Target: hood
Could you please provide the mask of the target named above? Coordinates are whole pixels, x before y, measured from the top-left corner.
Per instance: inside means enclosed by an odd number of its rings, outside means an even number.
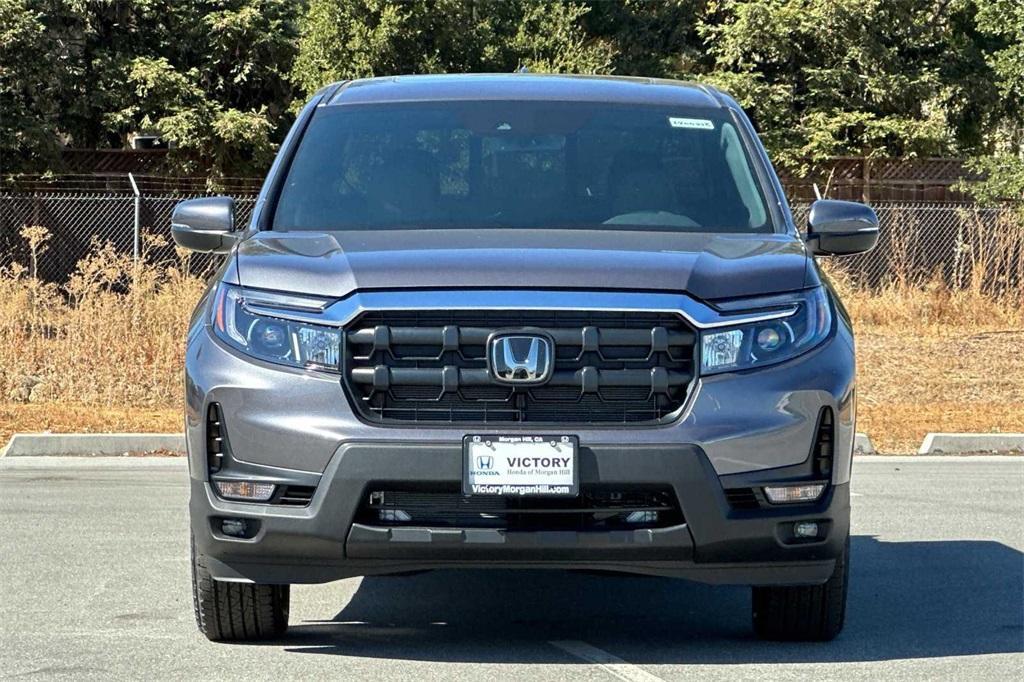
[[[320,232],[259,232],[242,242],[236,251],[236,277],[242,286],[341,298],[359,290],[473,288],[516,288],[684,292],[701,299],[710,300],[791,291],[818,284],[816,269],[808,266],[809,257],[801,240],[789,234],[725,235],[614,230],[485,230],[408,230]]]

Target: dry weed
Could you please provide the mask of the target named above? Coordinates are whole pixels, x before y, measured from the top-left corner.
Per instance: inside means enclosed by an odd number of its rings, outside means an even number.
[[[0,443],[14,430],[180,430],[183,347],[189,316],[205,285],[201,278],[187,275],[186,260],[154,264],[148,256],[161,241],[147,238],[141,264],[99,240],[63,288],[35,277],[40,258],[45,258],[48,235],[42,227],[23,230],[32,257],[28,267],[16,265],[0,271]],[[909,276],[895,277],[890,284],[874,290],[859,288],[840,268],[828,267],[830,278],[841,291],[858,333],[860,425],[884,451],[911,452],[928,430],[1024,431],[1024,294],[1016,261],[999,262],[966,252],[977,274],[953,288],[937,277],[923,282]]]
[[[182,352],[189,315],[205,284],[201,279],[187,275],[180,264],[152,263],[145,258],[137,265],[108,243],[96,241],[90,254],[80,262],[65,288],[41,281],[31,272],[17,266],[0,271],[0,400],[11,402],[62,402],[123,408],[173,406],[179,404],[182,388]],[[146,255],[161,241],[151,238],[146,240]]]

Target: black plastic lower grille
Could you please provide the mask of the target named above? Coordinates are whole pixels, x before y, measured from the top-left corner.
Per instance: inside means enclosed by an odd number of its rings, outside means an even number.
[[[695,333],[680,316],[671,313],[583,311],[376,311],[364,313],[346,329],[343,377],[358,412],[368,420],[378,422],[421,423],[504,424],[513,423],[620,424],[660,423],[671,419],[683,406],[694,375]],[[542,385],[515,386],[495,381],[487,367],[487,340],[495,332],[543,334],[554,343],[553,373]]]
[[[733,509],[742,510],[758,509],[761,506],[760,501],[754,489],[750,488],[736,488],[734,489],[727,489],[724,491],[728,502]]]
[[[636,487],[584,486],[578,498],[536,497],[464,496],[457,485],[439,483],[412,488],[389,484],[378,484],[368,487],[356,519],[361,523],[374,526],[399,526],[485,528],[528,531],[551,530],[600,531],[667,527],[684,523],[683,515],[671,488],[658,486]]]
[[[315,488],[311,486],[306,486],[290,485],[284,487],[278,495],[271,501],[275,504],[287,506],[306,506],[310,503],[315,492]]]

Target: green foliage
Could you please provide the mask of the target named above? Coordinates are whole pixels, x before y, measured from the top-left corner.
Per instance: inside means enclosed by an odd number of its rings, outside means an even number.
[[[156,132],[177,143],[180,168],[234,175],[263,173],[301,100],[328,82],[350,78],[411,73],[535,71],[620,74],[700,80],[728,90],[752,115],[774,160],[796,171],[835,155],[1020,155],[1024,141],[1024,1],[1008,0],[576,0],[177,0],[0,0],[0,170],[51,168],[59,142],[76,147],[122,147],[133,132]]]
[[[969,195],[977,202],[984,205],[996,205],[1008,200],[1024,201],[1024,158],[1006,154],[998,154],[993,156],[975,158],[968,163],[968,167],[983,177],[982,181],[968,182],[961,182],[957,189]]]
[[[179,169],[228,174],[263,173],[273,155],[274,143],[287,129],[293,87],[288,77],[295,54],[300,6],[290,0],[109,0],[98,2],[75,0],[0,0],[0,12],[13,14],[14,22],[0,15],[4,76],[4,124],[23,132],[15,154],[5,155],[3,171],[38,169],[49,146],[62,139],[68,146],[88,148],[123,147],[130,133],[158,133],[177,143]],[[20,94],[12,107],[6,103],[8,90]]]
[[[301,38],[292,78],[307,95],[333,80],[400,74],[466,72],[510,72],[524,65],[532,71],[585,73],[607,72],[614,52],[611,45],[587,35],[581,21],[589,10],[580,4],[521,0],[432,0],[340,2],[336,0],[311,0],[301,25]]]
[[[705,16],[698,30],[714,60],[713,71],[729,74],[728,80],[752,83],[738,92],[738,99],[760,119],[765,114],[771,125],[764,125],[770,146],[782,162],[792,166],[800,159],[816,160],[844,154],[875,156],[935,155],[959,152],[958,142],[969,138],[968,130],[958,130],[958,110],[963,96],[951,97],[951,86],[983,94],[992,81],[966,81],[987,68],[951,42],[950,26],[963,12],[970,12],[969,3],[947,2],[940,7],[923,0],[780,0],[773,2],[725,0],[716,11]],[[761,98],[764,87],[781,86],[767,101]]]
[[[54,64],[42,47],[45,28],[38,13],[28,6],[27,0],[0,0],[0,171],[27,166],[46,166],[53,163],[59,142],[54,134],[54,124],[57,114],[57,104],[47,80]]]

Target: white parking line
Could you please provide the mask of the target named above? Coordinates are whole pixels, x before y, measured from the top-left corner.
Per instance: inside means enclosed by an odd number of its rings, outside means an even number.
[[[628,682],[665,682],[662,678],[658,677],[603,650],[582,641],[572,640],[549,641],[554,646],[580,659],[594,664],[604,671],[621,680]]]

